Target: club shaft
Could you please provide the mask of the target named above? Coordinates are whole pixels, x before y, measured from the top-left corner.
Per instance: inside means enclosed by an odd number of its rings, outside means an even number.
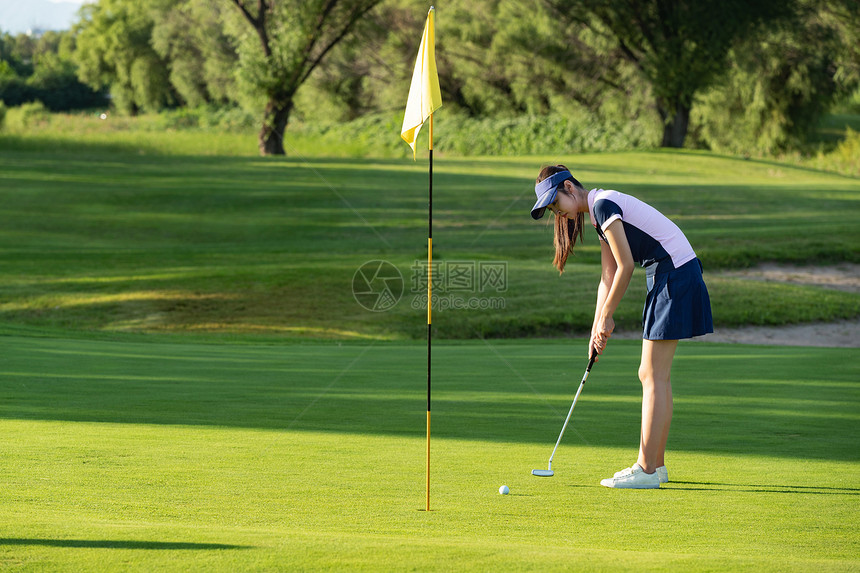
[[[561,441],[567,425],[570,419],[576,403],[581,393],[589,374],[594,361],[594,357],[592,357],[582,379],[567,416],[549,460],[549,466],[551,469],[552,460]]]

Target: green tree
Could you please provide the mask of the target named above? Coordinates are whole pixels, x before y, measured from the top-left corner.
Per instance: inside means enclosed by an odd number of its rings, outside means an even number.
[[[0,37],[0,60],[7,62],[10,67],[14,70],[16,75],[20,77],[29,77],[33,72],[33,61],[34,55],[37,50],[37,38],[23,34],[12,35],[3,33]]]
[[[310,100],[318,107],[322,97],[331,102],[332,111],[340,118],[349,119],[370,112],[402,113],[408,92],[416,52],[426,17],[426,11],[417,8],[413,0],[387,0],[357,23],[353,33],[334,48],[300,92],[298,112],[308,110]],[[512,66],[510,55],[493,49],[494,41],[508,24],[517,22],[500,18],[499,0],[450,0],[436,11],[436,61],[443,98],[449,113],[457,109],[471,116],[510,115],[531,111],[513,89],[519,69]]]
[[[279,2],[272,0],[257,0],[252,7],[243,0],[232,0],[247,25],[242,29],[236,29],[240,68],[240,77],[251,93],[262,99],[264,108],[262,125],[259,135],[259,148],[262,155],[284,155],[283,137],[293,107],[296,93],[334,47],[345,38],[364,15],[378,4],[381,0],[295,0]]]
[[[46,52],[39,55],[35,66],[33,75],[27,78],[26,84],[30,89],[31,101],[36,100],[40,101],[49,109],[53,111],[65,111],[90,108],[105,105],[107,101],[104,94],[80,82],[77,77],[75,65],[69,60],[54,52]]]
[[[104,95],[81,83],[77,78],[75,65],[71,60],[69,47],[71,36],[68,32],[56,32],[50,31],[37,38],[27,36],[22,34],[20,39],[10,37],[0,38],[0,54],[14,62],[23,75],[19,77],[15,68],[4,59],[0,59],[0,99],[10,106],[16,106],[35,101],[41,101],[51,111],[66,111],[104,105],[105,101]]]
[[[406,74],[408,56],[401,54],[399,50],[404,27],[408,27],[414,43],[414,29],[410,28],[411,20],[400,5],[404,1],[390,0],[368,13],[356,23],[351,33],[338,43],[323,60],[297,93],[294,112],[297,118],[310,120],[325,118],[331,121],[350,121],[366,114],[382,110],[390,111],[404,105],[409,81]],[[414,26],[423,26],[423,22]]]
[[[731,54],[733,65],[719,84],[701,96],[694,113],[702,141],[714,150],[736,153],[771,153],[791,148],[799,148],[809,139],[820,120],[838,98],[848,96],[860,84],[860,5],[846,0],[803,0],[796,4],[792,17],[751,37],[739,39]]]
[[[583,110],[597,117],[614,121],[635,120],[643,113],[653,113],[653,99],[650,85],[642,78],[633,64],[626,60],[614,40],[587,27],[560,25],[557,15],[544,4],[538,4],[532,8],[528,18],[523,17],[524,6],[522,0],[501,0],[498,14],[500,31],[494,35],[491,48],[492,58],[502,61],[510,84],[510,94],[523,109],[533,114],[561,113],[566,114]]]
[[[236,101],[238,97],[235,70],[238,60],[234,41],[226,32],[224,22],[225,12],[233,13],[234,9],[228,2],[217,3],[210,0],[151,0],[154,24],[151,41],[153,47],[160,57],[169,62],[169,81],[186,105],[195,106],[206,103],[226,103]]]
[[[80,11],[82,19],[74,28],[76,46],[74,57],[80,80],[97,90],[108,86],[115,105],[120,110],[129,113],[136,113],[140,110],[155,111],[175,100],[175,95],[170,83],[167,62],[152,48],[151,39],[154,24],[149,7],[135,0],[101,0],[97,3],[85,4]]]
[[[452,0],[446,7],[438,20],[439,46],[437,53],[441,89],[451,102],[473,116],[496,115],[512,115],[534,110],[523,93],[517,90],[517,85],[524,76],[530,75],[530,70],[518,67],[521,60],[513,58],[506,49],[497,49],[499,45],[498,39],[509,30],[519,24],[522,13],[508,17],[506,2],[498,0]]]
[[[593,74],[593,79],[608,86],[619,85],[618,81],[623,75],[618,62],[630,64],[650,88],[656,109],[663,123],[662,147],[683,147],[689,124],[690,112],[696,96],[712,85],[729,66],[728,53],[737,38],[745,37],[763,22],[775,21],[787,15],[792,4],[791,0],[645,0],[626,2],[611,0],[545,0],[558,24],[558,33],[566,35],[574,49],[570,51],[569,70],[587,69]]]

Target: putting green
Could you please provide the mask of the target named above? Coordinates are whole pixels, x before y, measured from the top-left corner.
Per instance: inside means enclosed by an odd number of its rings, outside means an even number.
[[[582,340],[437,344],[434,348],[432,512],[424,512],[425,348],[420,344],[315,344],[276,346],[147,342],[145,336],[95,340],[6,336],[0,376],[0,435],[4,436],[0,488],[0,569],[336,570],[782,570],[856,570],[860,565],[857,528],[860,350],[681,344],[674,368],[675,413],[668,460],[671,483],[656,491],[616,491],[599,487],[599,480],[633,461],[638,441],[637,343],[616,341],[592,372],[554,462],[555,478],[533,478],[530,469],[545,466],[585,365]],[[511,495],[498,495],[501,484],[510,486]]]

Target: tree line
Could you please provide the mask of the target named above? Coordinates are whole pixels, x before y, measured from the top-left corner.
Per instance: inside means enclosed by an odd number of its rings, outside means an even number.
[[[445,106],[471,116],[492,117],[581,113],[631,122],[657,120],[662,128],[661,146],[680,147],[693,140],[698,145],[723,149],[753,149],[768,152],[800,145],[824,113],[841,100],[860,104],[860,4],[854,0],[451,0],[437,6],[437,63]],[[371,113],[390,113],[403,107],[428,4],[407,0],[100,0],[82,7],[79,21],[66,33],[50,33],[34,41],[6,35],[0,39],[0,97],[10,106],[26,99],[40,99],[51,109],[85,108],[109,94],[111,105],[124,113],[154,112],[168,107],[239,106],[259,114],[259,147],[262,154],[284,154],[283,137],[294,112],[313,121],[347,121]]]

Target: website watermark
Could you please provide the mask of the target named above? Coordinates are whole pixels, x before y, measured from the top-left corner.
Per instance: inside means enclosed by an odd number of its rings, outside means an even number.
[[[506,301],[503,295],[508,288],[508,265],[506,261],[481,261],[459,260],[433,262],[429,267],[427,261],[417,260],[410,266],[409,305],[414,310],[426,309],[428,302],[428,273],[432,286],[431,308],[435,310],[500,310],[506,308]],[[354,298],[363,308],[375,312],[383,312],[394,308],[403,297],[406,283],[399,269],[389,261],[373,260],[362,264],[353,275],[352,287]]]
[[[374,260],[363,263],[356,271],[353,277],[352,284],[353,296],[360,306],[374,312],[383,312],[391,309],[397,304],[403,295],[404,283],[402,275],[397,267],[384,260]]]
[[[505,299],[502,297],[467,297],[452,295],[441,296],[434,294],[432,296],[432,310],[500,310],[505,308]],[[427,294],[422,295],[416,295],[412,297],[411,307],[416,310],[427,309]]]

